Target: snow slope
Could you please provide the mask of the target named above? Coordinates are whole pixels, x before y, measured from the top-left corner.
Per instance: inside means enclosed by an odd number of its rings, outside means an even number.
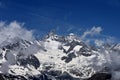
[[[49,73],[52,72],[56,72],[56,71],[60,72],[60,74],[53,74],[56,75],[57,76],[65,73],[65,72],[69,74],[71,76],[75,78],[83,79],[88,78],[95,74],[99,72],[108,73],[112,73],[112,76],[113,80],[120,80],[119,73],[120,75],[120,62],[119,64],[120,56],[120,48],[119,44],[115,45],[111,45],[110,47],[105,47],[103,44],[100,48],[96,47],[93,50],[91,46],[87,44],[79,38],[77,37],[73,34],[71,34],[67,36],[59,36],[55,34],[51,33],[50,32],[43,40],[39,40],[29,41],[17,38],[13,38],[14,41],[11,42],[5,41],[0,45],[0,73],[6,74],[7,73],[14,75],[20,75],[25,77],[28,78],[28,76],[39,75],[43,73],[43,72],[50,75],[52,77],[56,77]]]

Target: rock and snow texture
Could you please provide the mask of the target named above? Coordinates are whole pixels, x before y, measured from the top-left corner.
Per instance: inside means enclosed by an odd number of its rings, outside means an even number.
[[[85,43],[82,39],[73,34],[72,33],[67,36],[59,36],[53,33],[48,34],[43,40],[35,40],[32,36],[31,32],[27,31],[25,30],[27,29],[23,29],[15,22],[14,22],[4,28],[1,28],[0,36],[1,36],[3,31],[6,31],[11,32],[11,35],[5,34],[3,38],[0,42],[0,73],[3,74],[9,74],[17,76],[17,75],[26,77],[27,78],[30,76],[34,76],[44,74],[44,76],[48,76],[54,80],[55,80],[56,77],[62,76],[68,74],[73,77],[77,79],[84,79],[89,78],[97,73],[108,73],[112,74],[112,79],[115,80],[120,80],[120,62],[119,64],[120,56],[120,44],[112,44],[108,46],[104,45],[103,43],[98,46],[94,46],[94,48],[90,45]],[[14,29],[18,31],[21,30],[23,33],[16,34],[16,32],[12,33]],[[88,33],[83,36],[84,37],[89,34]],[[4,24],[0,26],[6,26]],[[9,29],[9,27],[13,27]],[[23,34],[24,33],[24,36],[22,36]]]
[[[118,80],[120,79],[118,75],[119,75],[120,68],[119,59],[120,59],[119,54],[119,45],[115,45],[114,48],[106,48],[104,47],[93,50],[90,46],[86,45],[83,41],[77,38],[70,38],[70,36],[66,36],[62,37],[57,35],[50,35],[50,36],[45,38],[44,40],[36,41],[37,40],[33,41],[19,40],[14,41],[16,42],[8,43],[7,45],[2,44],[0,51],[0,72],[3,73],[8,73],[14,75],[24,75],[22,76],[31,75],[38,75],[42,73],[42,72],[46,72],[48,73],[52,71],[61,71],[61,74],[65,72],[66,72],[73,77],[82,79],[91,77],[93,75],[96,73],[101,72],[112,73],[113,77],[113,80],[115,79]],[[61,42],[61,38],[63,39]]]

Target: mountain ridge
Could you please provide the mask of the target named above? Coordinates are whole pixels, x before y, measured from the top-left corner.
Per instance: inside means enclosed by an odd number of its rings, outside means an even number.
[[[84,80],[82,79],[95,80],[90,76],[93,76],[98,73],[105,73],[107,74],[101,74],[104,75],[110,74],[109,76],[111,75],[113,79],[119,80],[120,79],[117,75],[118,78],[114,77],[118,74],[115,73],[120,71],[119,66],[120,65],[117,61],[119,60],[119,50],[120,52],[119,44],[107,46],[107,47],[103,45],[100,47],[99,48],[94,46],[94,47],[85,43],[84,41],[77,36],[72,33],[67,36],[57,36],[59,35],[52,33],[54,32],[50,32],[43,40],[37,40],[31,41],[23,40],[18,38],[5,41],[1,44],[0,45],[0,70],[1,76],[6,76],[3,74],[8,74],[12,76],[21,75],[19,76],[24,76],[25,79],[37,80],[56,80],[63,79],[63,80],[68,78],[68,80]],[[42,78],[44,76],[47,78]],[[103,80],[108,80],[104,78]],[[116,70],[117,68],[117,72]]]

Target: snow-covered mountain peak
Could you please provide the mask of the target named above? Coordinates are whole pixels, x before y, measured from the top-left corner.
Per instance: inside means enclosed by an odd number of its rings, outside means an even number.
[[[82,79],[91,77],[93,75],[98,72],[111,72],[119,68],[119,63],[117,62],[119,59],[118,52],[117,52],[110,48],[105,48],[105,46],[100,48],[94,47],[97,49],[94,49],[83,41],[77,36],[73,34],[72,33],[67,36],[60,36],[53,33],[49,33],[44,40],[39,40],[29,41],[17,38],[10,41],[5,41],[1,44],[0,49],[0,69],[1,73],[6,73],[14,75],[22,75],[28,78],[28,76],[34,76],[39,75],[46,74],[52,77],[57,78],[57,77],[66,73],[75,78],[77,78]],[[116,49],[116,47],[119,48],[119,44],[118,44],[113,47]],[[113,67],[113,65],[115,65],[118,67]],[[114,52],[114,56],[113,54]]]

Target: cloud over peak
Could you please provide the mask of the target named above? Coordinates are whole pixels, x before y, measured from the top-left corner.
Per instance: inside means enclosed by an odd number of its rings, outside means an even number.
[[[18,38],[26,40],[34,40],[33,33],[33,31],[28,30],[24,28],[23,29],[23,24],[19,23],[15,21],[12,22],[8,24],[4,22],[0,22],[0,44],[4,41],[11,39]]]

